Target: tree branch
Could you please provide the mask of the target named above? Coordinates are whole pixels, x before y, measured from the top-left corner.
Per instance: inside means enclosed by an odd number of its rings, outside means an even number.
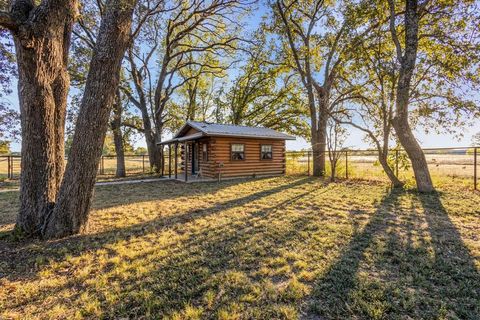
[[[388,2],[390,10],[390,22],[389,26],[393,41],[394,42],[397,54],[397,58],[399,62],[402,62],[403,58],[402,50],[400,42],[398,38],[397,32],[395,26],[395,20],[396,16],[395,11],[395,5],[393,0],[388,0]]]

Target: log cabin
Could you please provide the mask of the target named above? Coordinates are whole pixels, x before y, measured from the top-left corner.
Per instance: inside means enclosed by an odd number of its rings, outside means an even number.
[[[286,165],[285,146],[286,140],[296,140],[294,136],[263,127],[252,127],[203,122],[189,121],[170,139],[159,143],[164,149],[165,158],[163,171],[168,167],[168,177],[184,181],[206,180],[247,177],[259,177],[285,174]]]

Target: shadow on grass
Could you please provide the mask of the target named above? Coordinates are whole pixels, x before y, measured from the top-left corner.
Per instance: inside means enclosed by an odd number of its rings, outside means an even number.
[[[214,319],[217,311],[230,305],[235,305],[245,318],[258,319],[273,319],[279,316],[271,302],[285,302],[294,303],[299,301],[281,292],[277,287],[273,288],[272,295],[267,297],[260,293],[259,289],[264,286],[277,282],[287,281],[287,277],[277,276],[259,276],[258,271],[264,263],[279,256],[279,248],[288,247],[288,243],[297,238],[301,232],[310,228],[312,217],[301,215],[294,219],[282,220],[281,210],[318,191],[314,189],[295,195],[290,195],[287,199],[268,208],[254,211],[241,218],[228,221],[220,225],[199,230],[180,243],[164,260],[152,263],[152,271],[145,276],[128,279],[132,283],[148,287],[152,297],[151,301],[141,301],[136,298],[137,294],[136,289],[126,292],[118,304],[108,306],[106,310],[114,310],[115,314],[107,315],[112,317],[120,315],[134,317],[145,315],[145,309],[139,314],[132,314],[130,310],[137,305],[148,306],[150,313],[164,316],[183,311],[187,305],[205,305],[205,296],[212,292],[215,294],[215,299],[202,314],[202,318]],[[142,260],[152,258],[150,251],[136,258]],[[279,229],[274,223],[282,221],[283,228]],[[246,302],[247,308],[240,306]],[[160,295],[162,299],[153,298]],[[149,279],[148,284],[143,279]],[[235,309],[230,311],[235,315]]]
[[[335,184],[323,186],[308,179],[297,179],[256,192],[250,188],[244,197],[216,203],[210,207],[192,210],[96,234],[88,234],[58,241],[38,244],[34,252],[22,247],[1,258],[2,266],[12,256],[17,263],[27,256],[30,261],[46,256],[51,261],[65,262],[65,267],[55,267],[49,277],[57,281],[68,272],[68,279],[43,287],[28,297],[16,297],[6,307],[19,309],[35,305],[40,312],[47,298],[67,308],[80,308],[83,316],[93,318],[161,318],[182,311],[178,318],[186,318],[201,311],[197,318],[208,319],[219,318],[221,312],[232,318],[269,319],[295,318],[295,309],[302,304],[302,285],[291,281],[298,273],[292,261],[285,261],[285,252],[314,248],[300,245],[327,232],[328,228],[319,233],[312,232],[322,224],[322,210],[330,206],[322,200],[319,209],[311,209],[311,201],[328,192],[326,199],[337,190]],[[349,210],[353,236],[342,252],[329,244],[321,248],[339,253],[338,259],[313,282],[315,288],[307,299],[311,306],[310,318],[320,319],[409,318],[474,318],[478,311],[478,291],[480,280],[467,250],[437,195],[420,195],[413,193],[394,191],[384,196],[366,224],[364,209]],[[39,284],[28,280],[49,281],[48,277],[29,270],[35,267],[33,262],[27,262],[25,269],[11,265],[8,280],[25,280],[30,286]],[[345,212],[350,201],[339,201],[330,213]],[[98,312],[85,310],[85,305],[96,304]],[[78,275],[84,267],[90,267],[83,277]],[[68,296],[68,302],[53,298]],[[97,254],[98,248],[107,253]]]
[[[95,197],[93,205],[93,209],[99,210],[106,209],[117,206],[125,205],[147,201],[153,201],[170,200],[182,197],[188,198],[198,195],[217,192],[222,189],[227,188],[239,183],[239,181],[227,181],[218,183],[214,182],[210,183],[204,183],[200,189],[194,185],[190,185],[180,182],[164,180],[166,181],[147,182],[133,185],[131,184],[104,185],[95,187]]]
[[[211,183],[203,184],[202,188],[198,188],[194,185],[187,185],[181,182],[169,181],[152,181],[134,185],[130,184],[104,185],[95,187],[95,191],[93,205],[93,210],[101,210],[119,206],[134,204],[150,201],[172,200],[182,197],[193,197],[202,194],[218,192],[220,190],[233,186],[246,180],[235,181],[226,181],[219,183]],[[19,191],[0,191],[0,230],[4,229],[6,231],[0,231],[0,252],[1,250],[1,242],[7,238],[11,231],[6,229],[15,223],[19,205]]]
[[[35,265],[38,256],[43,259],[47,256],[49,261],[61,261],[66,256],[79,256],[85,251],[92,251],[104,247],[109,244],[124,240],[157,232],[180,225],[236,207],[240,207],[254,201],[304,184],[312,180],[311,178],[296,179],[291,183],[287,183],[242,197],[218,203],[211,207],[194,209],[183,213],[166,216],[161,216],[152,220],[135,224],[98,233],[84,234],[59,240],[46,242],[36,241],[32,252],[32,243],[28,241],[18,243],[12,242],[0,241],[0,266],[9,266],[0,269],[0,278],[5,277],[18,279],[35,277],[31,272]],[[233,184],[233,182],[225,182],[218,184],[210,184],[200,190],[182,184],[180,187],[186,196],[196,193],[201,194],[212,192]],[[150,195],[150,200],[158,200],[155,195]]]
[[[119,283],[121,289],[114,300],[104,301],[102,308],[103,316],[109,318],[124,316],[136,318],[166,315],[183,309],[185,305],[203,303],[208,305],[201,318],[211,318],[219,309],[242,299],[253,299],[249,304],[252,318],[276,318],[274,312],[262,303],[262,299],[267,299],[270,304],[272,297],[258,297],[259,284],[254,285],[256,274],[263,261],[276,257],[278,249],[298,236],[299,232],[309,228],[312,216],[299,215],[292,219],[278,213],[305,197],[331,190],[327,187],[323,190],[312,187],[306,190],[302,188],[293,193],[287,193],[291,189],[307,183],[310,179],[302,179],[238,199],[228,201],[195,213],[187,213],[173,221],[153,221],[144,225],[153,228],[136,233],[137,229],[126,228],[121,230],[121,236],[114,238],[115,242],[132,237],[153,235],[162,229],[177,223],[184,223],[222,211],[246,204],[262,198],[282,192],[286,194],[283,201],[270,204],[266,207],[232,217],[225,217],[213,226],[197,227],[185,237],[179,239],[172,245],[163,246],[160,250],[152,237],[152,248],[126,261],[131,265],[128,270],[122,270],[128,275],[128,279],[116,277],[114,272],[108,283]],[[82,287],[84,292],[88,289],[93,290],[95,298],[103,300],[103,292],[99,292],[93,287],[88,288],[77,280],[72,281],[61,286],[49,288],[48,295],[52,296],[69,287]],[[99,234],[87,249],[93,251],[113,241],[108,235]],[[40,295],[19,302],[18,306],[43,300],[44,296]],[[121,265],[115,267],[108,264],[98,273],[107,274],[116,268],[120,274]],[[205,302],[211,292],[214,292],[214,301],[210,303]],[[287,300],[292,298],[279,296],[278,300]],[[79,294],[69,298],[75,301]],[[75,255],[80,252],[68,252]]]
[[[353,225],[354,233],[347,247],[322,278],[316,280],[312,296],[309,302],[308,311],[312,317],[316,314],[330,318],[341,318],[349,315],[352,316],[349,300],[350,293],[357,285],[357,281],[356,274],[364,257],[364,253],[371,244],[373,238],[379,233],[383,232],[387,226],[385,222],[393,217],[398,197],[401,195],[399,191],[395,190],[383,197],[376,211],[367,224],[361,230],[357,225]],[[359,213],[350,211],[352,215]]]
[[[480,314],[480,275],[474,264],[474,261],[442,203],[439,194],[422,194],[394,190],[383,199],[369,222],[362,228],[354,228],[354,235],[339,257],[322,277],[315,280],[315,287],[309,299],[305,319],[334,319],[347,318],[398,319],[402,318],[427,319],[449,318],[462,319],[477,319]],[[403,208],[410,200],[411,208]]]
[[[439,316],[451,317],[455,316],[461,319],[479,319],[480,315],[480,274],[476,267],[469,251],[465,245],[459,232],[453,223],[450,219],[446,210],[442,203],[439,192],[430,194],[423,194],[417,195],[420,201],[423,209],[428,226],[434,253],[434,263],[432,269],[430,286],[425,288],[437,298],[440,304]]]
[[[239,179],[219,182],[203,183],[200,188],[193,184],[188,185],[184,183],[173,181],[155,181],[132,185],[126,184],[96,186],[92,210],[102,210],[114,207],[152,201],[171,200],[183,197],[188,198],[217,192],[221,190],[249,180],[251,179]],[[2,251],[2,241],[7,240],[11,230],[7,230],[8,226],[12,225],[15,223],[19,205],[19,191],[11,191],[7,192],[0,192],[0,230],[6,229],[0,232],[0,251]],[[259,178],[254,181],[268,179],[267,178]]]

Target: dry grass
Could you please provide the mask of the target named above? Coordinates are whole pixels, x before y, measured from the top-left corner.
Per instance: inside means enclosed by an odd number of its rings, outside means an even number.
[[[474,185],[474,173],[473,156],[469,155],[430,155],[426,155],[431,176],[435,186],[440,188],[447,187],[454,185],[460,188],[473,189]],[[377,162],[377,157],[373,156],[349,156],[348,167],[348,178],[350,179],[389,182],[388,178],[382,168]],[[307,157],[300,154],[291,154],[287,156],[286,171],[287,175],[307,175],[308,171],[308,162]],[[410,168],[399,170],[399,178],[407,184],[407,187],[415,187],[414,171]],[[341,179],[346,178],[346,170],[345,159],[344,157],[338,161],[336,176]],[[327,160],[326,175],[330,176],[330,162]],[[313,164],[310,159],[310,174],[312,171]],[[476,168],[480,172],[479,163]],[[478,184],[480,184],[479,178],[477,178]]]
[[[267,179],[198,184],[165,182],[97,187],[89,231],[82,235],[52,242],[20,242],[10,239],[7,230],[11,229],[16,209],[17,192],[0,193],[0,224],[4,234],[0,244],[0,318],[37,318],[50,319],[79,318],[256,319],[343,319],[347,318],[400,319],[478,319],[480,314],[480,229],[479,193],[446,189],[435,195],[421,195],[411,192],[390,192],[384,183],[350,182],[327,184],[317,179],[301,177],[280,177]]]
[[[6,179],[7,179],[9,166],[8,165],[8,157],[6,156],[0,155],[0,182]],[[14,156],[13,161],[13,174],[18,177],[20,174],[20,158]]]

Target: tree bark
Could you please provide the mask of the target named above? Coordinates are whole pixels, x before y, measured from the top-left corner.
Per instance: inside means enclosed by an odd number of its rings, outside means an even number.
[[[111,128],[113,133],[116,157],[116,177],[126,177],[125,159],[124,146],[123,135],[121,130],[122,122],[122,115],[123,111],[120,93],[117,89],[116,100],[113,107],[113,115],[111,123]]]
[[[56,109],[55,110],[55,148],[56,166],[55,175],[57,188],[59,187],[63,178],[65,167],[65,129],[66,115],[67,97],[70,85],[70,81],[67,69],[67,61],[65,61],[64,67],[64,71],[58,74],[58,78],[54,83],[54,92]],[[65,55],[68,59],[68,51]],[[68,50],[69,45],[65,47]]]
[[[153,171],[157,173],[160,173],[162,164],[161,159],[162,159],[161,154],[161,148],[156,144],[157,142],[155,138],[155,134],[151,128],[146,129],[145,127],[145,137],[146,141],[150,167],[151,171]]]
[[[416,64],[418,45],[418,29],[419,23],[418,0],[407,0],[405,11],[405,53],[403,54],[397,35],[395,27],[395,13],[394,2],[390,0],[391,19],[390,28],[397,51],[397,56],[400,63],[400,67],[399,78],[397,87],[396,108],[396,114],[392,121],[394,129],[401,144],[410,158],[416,181],[418,191],[423,192],[432,192],[434,189],[427,163],[425,156],[418,142],[414,136],[409,123],[409,114],[408,110],[409,106],[410,92],[411,82]]]
[[[404,186],[404,183],[399,180],[390,166],[388,165],[387,156],[385,153],[380,150],[378,155],[379,159],[379,162],[390,181],[391,181],[394,188],[400,188]]]
[[[67,236],[82,231],[86,225],[91,204],[96,176],[108,123],[109,117],[119,82],[119,76],[122,59],[128,44],[134,4],[135,0],[123,1],[109,0],[106,5],[107,9],[102,21],[90,66],[84,94],[82,101],[65,176],[59,191],[54,209],[48,214],[43,230],[43,238],[55,238]]]
[[[45,1],[37,7],[33,1],[17,0],[12,5],[11,13],[13,24],[9,27],[14,38],[19,78],[18,83],[19,100],[21,113],[22,141],[22,169],[20,185],[20,208],[16,223],[16,229],[29,236],[39,236],[45,216],[54,204],[60,182],[63,176],[64,166],[64,129],[69,81],[67,65],[71,31],[76,13],[77,1]]]
[[[333,162],[331,158],[330,163],[331,161],[331,171],[330,180],[331,182],[335,182],[336,178],[336,171],[337,165],[338,163],[336,159],[333,160]]]
[[[395,129],[398,139],[408,155],[411,162],[414,173],[418,191],[421,192],[430,192],[434,191],[433,182],[432,182],[428,166],[425,156],[418,142],[414,136],[407,120],[395,117],[393,125]]]
[[[152,166],[155,173],[160,173],[162,170],[163,164],[163,154],[162,147],[158,146],[155,142],[155,145],[154,150],[152,155],[153,159],[152,160],[153,166]]]
[[[325,176],[326,170],[326,162],[327,140],[327,130],[329,114],[328,109],[328,99],[325,93],[323,93],[324,89],[322,88],[316,88],[319,97],[318,102],[318,121],[316,121],[316,127],[312,126],[312,140],[313,162],[313,175],[318,177]]]
[[[312,148],[313,156],[312,160],[313,164],[313,173],[312,171],[313,176],[320,177],[325,175],[326,169],[326,134],[320,134],[320,130],[316,130],[315,135],[312,135]]]

